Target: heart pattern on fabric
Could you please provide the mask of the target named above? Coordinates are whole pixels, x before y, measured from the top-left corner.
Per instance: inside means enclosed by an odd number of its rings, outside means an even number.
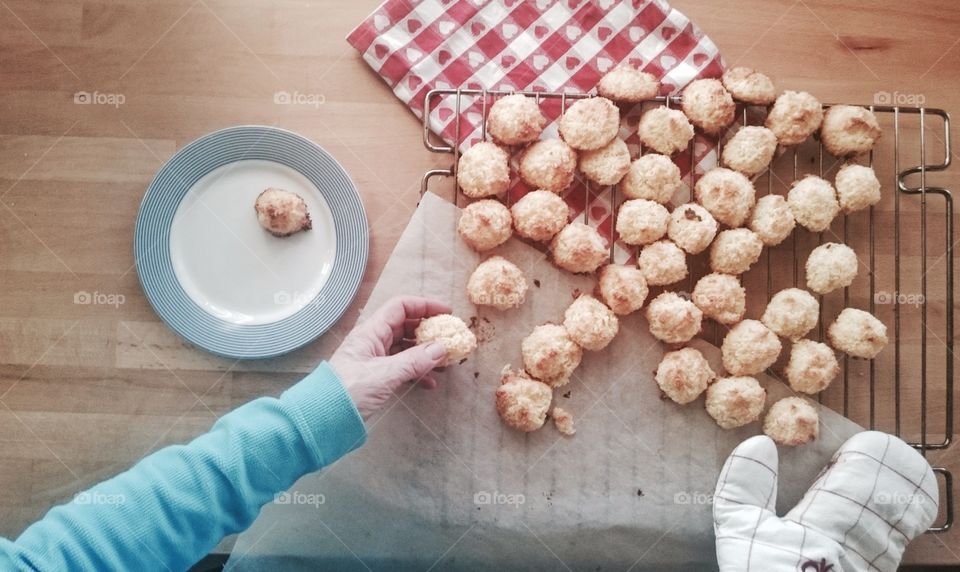
[[[444,20],[438,23],[438,31],[444,35],[448,35],[455,29],[456,25],[454,22]]]

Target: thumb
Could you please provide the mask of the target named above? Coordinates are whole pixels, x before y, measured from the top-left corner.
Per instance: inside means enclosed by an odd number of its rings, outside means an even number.
[[[388,358],[386,365],[388,369],[386,383],[392,390],[408,381],[421,379],[428,375],[430,371],[442,365],[447,355],[447,351],[444,345],[438,342],[433,342],[426,344],[413,346]]]
[[[773,513],[777,494],[778,464],[778,454],[774,442],[764,434],[746,440],[734,449],[729,456],[720,474],[714,496],[714,518],[718,525],[723,525],[725,521],[735,517],[735,513],[754,507]],[[747,511],[756,515],[756,511]]]

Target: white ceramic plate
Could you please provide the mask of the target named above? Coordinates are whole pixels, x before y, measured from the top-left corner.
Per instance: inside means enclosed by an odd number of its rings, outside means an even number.
[[[214,353],[237,358],[260,358],[282,354],[310,342],[336,322],[356,293],[367,259],[367,222],[358,194],[343,168],[317,145],[293,133],[269,127],[236,127],[212,133],[183,148],[162,168],[146,193],[137,222],[135,248],[140,281],[154,309],[175,331],[193,343]],[[253,205],[259,193],[271,186],[295,192],[305,199],[314,228],[280,239],[260,228]]]

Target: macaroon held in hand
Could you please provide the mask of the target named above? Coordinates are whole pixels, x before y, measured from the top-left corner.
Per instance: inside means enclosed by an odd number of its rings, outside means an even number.
[[[398,296],[389,300],[370,317],[354,327],[330,359],[330,364],[339,376],[361,415],[366,419],[380,408],[405,383],[412,381],[427,389],[434,389],[437,384],[429,372],[444,365],[447,355],[447,348],[441,342],[413,345],[414,332],[422,319],[451,312],[449,306],[442,302],[414,296]]]

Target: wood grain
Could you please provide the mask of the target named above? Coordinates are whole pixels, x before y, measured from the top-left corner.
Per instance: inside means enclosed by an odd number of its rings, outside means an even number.
[[[379,1],[342,2],[171,0],[153,1],[3,0],[0,11],[0,349],[0,534],[12,538],[52,506],[166,444],[184,442],[208,428],[217,416],[259,395],[276,395],[333,350],[353,322],[416,204],[421,174],[449,160],[423,150],[419,123],[342,39]],[[360,189],[373,230],[369,265],[360,294],[340,324],[315,343],[289,356],[260,363],[233,363],[190,348],[160,323],[139,289],[132,254],[133,224],[142,194],[155,172],[178,148],[209,131],[237,124],[266,124],[291,129],[315,140],[343,163]],[[928,106],[960,110],[960,14],[946,0],[896,1],[674,0],[719,45],[729,65],[748,65],[768,72],[782,88],[808,90],[827,102],[871,103],[877,91],[922,96]],[[944,431],[944,352],[943,201],[929,198],[929,431]],[[919,420],[918,312],[904,310],[901,419],[906,432]],[[920,263],[918,200],[904,200],[901,292],[917,292]],[[917,540],[908,553],[912,562],[960,563],[960,533],[954,531]],[[889,350],[877,366],[877,427],[893,429],[893,362]],[[854,363],[848,383],[850,415],[860,423],[869,423],[869,371]],[[894,249],[891,227],[886,223],[876,232],[876,283],[890,284]],[[774,249],[771,262],[776,289],[792,279],[792,246]],[[317,107],[273,104],[273,93],[280,91],[322,94],[325,103]],[[78,290],[123,295],[119,306],[77,305],[72,299]],[[76,105],[72,95],[79,91],[124,95],[123,105]],[[960,472],[960,452],[957,447],[929,454],[932,461]],[[929,175],[928,184],[960,188],[956,170]],[[753,290],[767,288],[763,261],[745,280]],[[849,232],[860,241],[869,232],[864,220],[851,218]],[[859,282],[851,292],[851,303],[866,305],[869,295]],[[930,133],[927,156],[943,155],[944,143]],[[842,387],[834,386],[824,402],[842,409]],[[876,215],[891,216],[892,197],[889,192]],[[902,156],[903,165],[918,158],[912,149]],[[838,311],[837,301],[830,299],[824,314]],[[893,320],[888,307],[879,308],[885,320]],[[916,134],[916,126],[904,125],[904,135]]]

